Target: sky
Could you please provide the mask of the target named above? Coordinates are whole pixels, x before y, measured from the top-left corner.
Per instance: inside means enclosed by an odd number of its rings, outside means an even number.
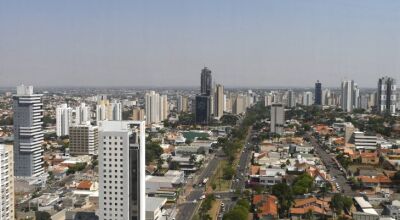
[[[343,79],[352,79],[361,87],[375,87],[378,78],[386,75],[396,78],[400,83],[400,0],[338,0],[334,1],[322,0],[253,0],[249,1],[219,0],[186,1],[182,0],[145,0],[141,1],[79,0],[0,0],[0,86],[14,86],[22,83],[37,86],[106,86],[153,87],[176,86],[182,87],[199,86],[201,69],[205,66],[212,70],[214,82],[230,87],[311,87],[318,79],[326,87],[338,87]]]

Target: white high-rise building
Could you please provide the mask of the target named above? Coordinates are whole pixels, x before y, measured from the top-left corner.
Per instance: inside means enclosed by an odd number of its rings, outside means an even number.
[[[122,106],[121,102],[114,100],[110,103],[109,101],[105,99],[101,99],[98,103],[96,107],[96,120],[97,122],[105,120],[115,120],[119,121],[122,120]]]
[[[150,92],[145,94],[145,110],[146,120],[146,124],[158,123],[161,121],[160,118],[160,95],[154,91],[150,91]]]
[[[85,104],[86,103],[81,103],[80,106],[76,107],[75,110],[75,124],[77,125],[82,124],[86,124],[86,122],[90,121],[90,107]]]
[[[13,98],[13,107],[14,115],[13,119],[14,135],[14,175],[20,177],[24,177],[36,179],[37,177],[41,177],[44,173],[43,160],[43,150],[42,146],[43,138],[43,131],[42,127],[43,121],[43,111],[42,94],[33,94],[33,87],[21,85],[17,87],[17,94]]]
[[[348,112],[352,112],[354,104],[353,104],[355,99],[354,98],[354,91],[355,86],[354,81],[350,80],[346,80],[342,82],[341,87],[341,106],[344,111]]]
[[[271,115],[270,132],[275,133],[280,135],[283,133],[284,129],[285,119],[284,110],[284,106],[281,104],[276,103],[271,105]]]
[[[305,106],[310,106],[314,103],[313,100],[313,93],[309,91],[305,92],[304,91],[303,98],[302,104]]]
[[[145,220],[145,125],[145,121],[101,121],[99,124],[99,183],[99,216],[100,220],[123,220],[130,219]]]
[[[62,105],[57,106],[56,111],[56,133],[58,137],[63,136],[69,135],[69,128],[72,123],[72,109],[65,104],[60,104]]]
[[[14,172],[13,145],[6,145],[0,144],[0,184],[1,188],[0,199],[0,219],[9,220],[15,219],[14,190]]]
[[[159,101],[160,105],[159,104],[160,108],[159,113],[160,115],[160,121],[163,121],[167,119],[168,117],[169,111],[168,100],[167,95],[160,95],[160,103]]]

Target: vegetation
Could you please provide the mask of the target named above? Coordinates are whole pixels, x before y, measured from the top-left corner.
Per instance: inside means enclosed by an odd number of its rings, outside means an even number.
[[[250,206],[249,202],[246,199],[242,199],[238,201],[236,205],[232,210],[228,212],[223,216],[223,220],[247,220],[248,218]]]
[[[302,195],[308,193],[312,190],[313,184],[313,178],[309,175],[305,173],[299,176],[294,180],[292,188],[294,196],[295,195]]]
[[[182,113],[179,115],[178,124],[183,125],[194,125],[195,123],[195,115],[192,113]]]
[[[340,164],[341,164],[343,168],[347,169],[352,163],[351,159],[343,154],[344,153],[341,153],[337,155],[336,158]]]
[[[335,194],[332,198],[330,203],[331,207],[337,214],[341,214],[341,213],[344,209],[349,210],[353,204],[352,199],[351,197],[348,197],[341,194]]]
[[[279,214],[282,217],[288,216],[288,213],[291,206],[293,202],[293,193],[291,187],[290,187],[285,183],[277,183],[279,184],[275,184],[272,188],[272,194],[276,196],[278,198]]]
[[[211,195],[207,195],[205,199],[204,199],[202,203],[199,211],[199,215],[201,220],[210,220],[212,219],[210,215],[209,216],[208,211],[212,208],[212,204],[215,200],[215,198],[213,194],[209,194]]]
[[[146,163],[147,165],[151,162],[155,160],[160,157],[163,152],[162,148],[161,148],[159,143],[150,141],[149,140],[146,144],[146,152],[145,150],[146,158]]]
[[[36,211],[35,214],[35,219],[38,220],[51,220],[51,216],[48,212],[40,211]]]
[[[67,175],[74,174],[77,172],[81,171],[85,169],[87,165],[87,163],[77,163],[75,164],[70,167],[69,168],[66,173]]]

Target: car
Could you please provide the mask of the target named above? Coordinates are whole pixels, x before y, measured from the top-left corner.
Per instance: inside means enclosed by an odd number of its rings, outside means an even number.
[[[221,196],[219,195],[214,196],[218,199],[221,199]]]
[[[197,200],[196,199],[191,202],[196,203],[197,203]]]
[[[201,200],[205,199],[205,195],[203,195],[198,199]]]
[[[224,207],[225,204],[223,203],[221,203],[221,207]]]

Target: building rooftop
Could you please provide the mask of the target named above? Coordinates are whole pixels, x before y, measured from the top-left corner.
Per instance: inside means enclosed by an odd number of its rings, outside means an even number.
[[[146,211],[154,212],[157,209],[163,206],[164,206],[167,201],[167,199],[166,198],[152,197],[146,197],[145,199],[146,203],[146,207],[145,205]]]

